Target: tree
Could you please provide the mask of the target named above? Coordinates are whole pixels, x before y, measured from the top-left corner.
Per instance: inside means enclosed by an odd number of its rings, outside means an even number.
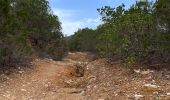
[[[57,16],[53,14],[49,6],[49,4],[47,0],[1,0],[0,3],[0,55],[0,64],[5,64],[13,62],[18,62],[22,60],[24,56],[24,58],[30,55],[30,53],[33,53],[46,56],[49,56],[55,59],[61,59],[61,58],[64,53],[64,44],[63,35],[61,31],[61,24]]]
[[[69,41],[70,45],[69,46],[71,50],[86,51],[95,51],[106,57],[118,57],[129,64],[132,64],[138,61],[139,62],[150,64],[155,63],[166,63],[170,62],[170,36],[169,32],[170,28],[169,18],[170,10],[170,2],[166,0],[157,0],[156,2],[152,2],[148,0],[142,1],[144,0],[141,0],[132,5],[129,9],[125,9],[125,5],[123,4],[115,8],[113,8],[109,6],[105,6],[99,9],[97,9],[101,16],[102,24],[99,25],[96,30],[90,30],[87,28],[79,30],[73,35],[69,37]]]
[[[153,57],[156,58],[163,58],[158,55],[164,55],[165,58],[168,58],[167,56],[165,57],[165,55],[169,54],[170,50],[166,49],[170,47],[165,43],[165,40],[168,44],[169,42],[169,36],[168,29],[169,31],[168,24],[168,20],[169,8],[167,8],[168,3],[167,0],[165,5],[165,1],[158,0],[154,5],[157,5],[153,7],[153,3],[148,1],[139,1],[135,4],[130,7],[130,9],[126,10],[125,9],[123,3],[122,5],[117,7],[118,8],[112,8],[108,6],[106,6],[98,10],[101,15],[103,23],[102,25],[104,33],[100,34],[99,38],[102,42],[98,42],[98,46],[97,46],[101,53],[106,55],[110,57],[113,56],[117,55],[128,61],[128,59],[134,59],[138,61],[142,60],[144,58],[148,59]],[[162,27],[166,30],[166,35],[159,31]],[[162,16],[158,17],[158,13],[159,15],[161,11],[161,13],[162,14],[164,12],[168,13]],[[161,8],[165,6],[166,4],[166,6],[165,10]],[[157,18],[155,18],[155,13],[157,16]],[[163,26],[162,25],[161,23],[163,23]]]
[[[87,51],[96,52],[96,46],[95,48],[96,42],[96,35],[97,35],[95,31],[93,29],[85,28],[84,29],[80,29],[76,32],[75,33],[75,34],[69,37],[68,36],[69,42],[69,47],[71,51]]]

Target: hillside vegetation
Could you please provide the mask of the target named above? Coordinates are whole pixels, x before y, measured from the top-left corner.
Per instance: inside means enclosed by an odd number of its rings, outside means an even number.
[[[0,3],[0,65],[4,66],[11,63],[15,63],[22,62],[24,58],[25,58],[31,55],[32,53],[37,54],[40,56],[44,56],[49,57],[49,56],[55,59],[61,59],[64,51],[63,46],[64,46],[63,35],[61,31],[61,24],[58,18],[58,16],[54,15],[49,6],[49,4],[47,0],[1,0]]]
[[[154,2],[148,1],[138,1],[128,9],[123,4],[115,8],[109,6],[105,6],[101,8],[97,9],[101,17],[102,23],[95,29],[86,28],[77,30],[74,35],[64,38],[63,34],[61,31],[62,27],[57,15],[54,15],[49,6],[48,1],[44,0],[1,0],[0,3],[1,8],[0,9],[0,65],[5,66],[12,63],[17,63],[22,62],[31,55],[52,58],[56,60],[61,60],[64,54],[66,54],[66,50],[68,47],[70,51],[88,51],[99,54],[104,57],[107,57],[120,59],[125,62],[130,66],[137,62],[141,62],[145,64],[154,65],[165,65],[169,64],[170,60],[170,25],[169,21],[170,11],[170,2],[166,0],[158,0]]]
[[[141,62],[145,64],[153,65],[164,64],[170,63],[170,16],[170,1],[166,0],[158,0],[155,2],[151,2],[147,0],[145,1],[138,1],[128,9],[126,9],[124,4],[114,8],[107,6],[97,9],[101,16],[102,24],[97,27],[97,29],[90,29],[88,28],[80,29],[73,35],[68,38],[69,43],[69,47],[71,51],[91,51],[99,54],[105,57],[111,57],[111,58],[115,57],[122,60],[128,64],[128,65],[132,65],[136,62]]]

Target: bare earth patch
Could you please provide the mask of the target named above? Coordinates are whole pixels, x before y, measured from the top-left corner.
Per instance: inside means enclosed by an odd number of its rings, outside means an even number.
[[[4,77],[6,80],[0,83],[0,100],[170,100],[170,72],[167,70],[162,70],[158,71],[154,70],[134,69],[133,73],[126,68],[119,64],[109,64],[106,59],[97,59],[93,54],[87,53],[78,52],[74,53],[69,53],[68,56],[63,59],[63,61],[54,61],[50,59],[36,59],[32,61],[32,69],[23,70],[19,70],[17,74],[12,74],[12,76],[2,75],[0,77]]]

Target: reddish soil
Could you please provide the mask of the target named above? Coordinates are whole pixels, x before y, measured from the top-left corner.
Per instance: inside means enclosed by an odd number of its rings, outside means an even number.
[[[85,53],[77,52],[75,53],[69,53],[68,56],[63,59],[63,61],[54,61],[50,59],[40,59],[36,58],[31,62],[32,66],[32,70],[28,68],[23,70],[19,68],[19,70],[15,74],[7,75],[2,74],[0,77],[7,79],[5,81],[0,83],[0,100],[170,100],[170,71],[163,69],[159,71],[147,69],[135,69],[129,70],[121,64],[111,64],[105,59],[97,59],[97,57],[90,53]]]

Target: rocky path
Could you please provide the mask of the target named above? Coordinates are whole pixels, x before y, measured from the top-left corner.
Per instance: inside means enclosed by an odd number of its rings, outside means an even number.
[[[164,69],[159,70],[149,69],[142,66],[135,67],[130,70],[121,63],[119,63],[112,61],[111,62],[104,58],[98,59],[92,54],[86,53],[77,52],[75,53],[69,53],[68,56],[63,59],[63,61],[56,61],[49,59],[36,59],[31,62],[32,66],[32,69],[29,68],[25,70],[19,68],[17,74],[8,75],[8,76],[2,74],[0,77],[4,77],[5,81],[0,83],[0,100],[170,100],[170,70]]]
[[[50,59],[36,59],[31,63],[34,67],[34,69],[29,71],[21,71],[14,77],[16,78],[8,78],[5,82],[0,84],[0,100],[83,100],[83,89],[78,87],[76,87],[76,82],[72,87],[73,81],[72,79],[78,78],[76,76],[75,67],[77,63],[85,63],[89,62],[89,59],[87,59],[81,54],[80,53],[76,54],[76,55],[80,55],[77,59],[74,54],[70,53],[64,60],[65,61],[54,61]],[[82,55],[81,60],[79,57]]]

